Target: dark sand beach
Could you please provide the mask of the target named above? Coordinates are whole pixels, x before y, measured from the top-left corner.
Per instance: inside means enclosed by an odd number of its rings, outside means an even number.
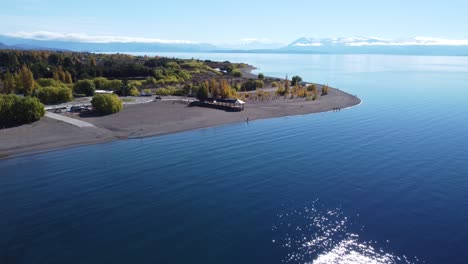
[[[338,108],[342,109],[357,105],[361,102],[359,98],[336,89],[330,89],[329,95],[321,96],[317,101],[307,101],[303,98],[299,99],[283,99],[267,101],[256,101],[248,102],[243,112],[229,112],[221,110],[201,107],[190,107],[185,103],[170,101],[162,101],[126,106],[121,112],[112,115],[97,117],[81,117],[76,114],[65,114],[66,116],[79,119],[94,125],[96,127],[80,127],[46,117],[35,123],[0,130],[0,157],[5,158],[19,155],[35,153],[75,146],[105,142],[113,140],[131,138],[153,136],[215,126],[225,124],[242,122],[268,118],[324,112]]]

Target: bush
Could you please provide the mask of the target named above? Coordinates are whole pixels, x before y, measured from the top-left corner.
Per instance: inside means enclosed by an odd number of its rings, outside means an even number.
[[[232,76],[238,78],[242,77],[242,73],[239,69],[235,68],[236,69],[232,69],[231,74]]]
[[[95,89],[106,89],[103,87],[105,87],[107,82],[108,82],[110,81],[106,78],[102,77],[96,77],[98,78],[94,78],[93,80],[95,87]]]
[[[123,84],[124,83],[120,80],[109,80],[103,84],[102,89],[107,90],[117,91],[121,91]]]
[[[40,101],[44,104],[58,104],[71,101],[73,100],[72,90],[66,87],[45,87],[39,89],[38,92],[37,96]]]
[[[36,121],[43,117],[45,113],[44,105],[36,98],[32,97],[20,97],[12,94],[10,95],[0,95],[0,127],[5,127],[14,125],[18,125],[28,123]]]
[[[100,114],[105,115],[116,113],[123,109],[123,105],[122,101],[117,95],[113,94],[97,94],[92,97],[91,103],[96,112]]]
[[[317,90],[316,85],[314,84],[312,84],[308,86],[307,89],[309,92],[316,92]]]
[[[297,84],[300,84],[298,83],[302,82],[302,78],[299,76],[297,75],[292,77],[291,85],[294,86]]]
[[[92,96],[96,90],[94,82],[91,80],[79,80],[74,86],[74,92],[77,94],[84,94],[87,96]]]
[[[56,79],[50,78],[41,78],[37,80],[37,83],[42,87],[48,87],[53,86],[55,87],[60,86],[60,82],[55,80]]]
[[[326,85],[325,84],[322,88],[322,95],[327,95],[329,91],[329,87]]]
[[[170,95],[177,96],[185,96],[186,94],[185,90],[183,89],[178,89],[175,87],[169,87],[165,88],[161,88],[157,90],[155,94],[158,95],[166,96]]]
[[[134,87],[130,89],[128,93],[129,96],[139,96],[140,94],[139,90],[135,87]]]
[[[265,77],[263,73],[259,73],[258,75],[258,79],[263,80],[264,80]]]
[[[241,90],[245,91],[249,91],[256,90],[258,88],[263,88],[264,86],[264,82],[260,80],[255,80],[249,79],[249,80],[242,84]]]
[[[278,87],[278,83],[275,81],[274,80],[271,84],[272,87]]]

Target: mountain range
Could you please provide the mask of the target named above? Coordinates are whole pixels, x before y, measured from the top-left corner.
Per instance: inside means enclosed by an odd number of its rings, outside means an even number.
[[[411,55],[436,55],[459,56],[468,56],[468,40],[451,40],[436,38],[418,37],[414,38],[397,40],[374,37],[320,38],[310,38],[302,37],[286,45],[262,41],[253,39],[244,41],[241,45],[229,44],[213,45],[213,44],[184,41],[166,41],[149,39],[105,38],[84,39],[59,37],[51,38],[44,38],[4,35],[0,35],[0,49],[57,50],[100,52],[216,52],[239,53],[272,53],[327,54],[388,54]]]

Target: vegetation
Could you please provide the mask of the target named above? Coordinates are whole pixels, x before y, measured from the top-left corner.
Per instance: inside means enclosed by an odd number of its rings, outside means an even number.
[[[322,96],[327,95],[329,91],[329,86],[328,85],[324,85],[323,87],[322,85]]]
[[[241,89],[243,91],[252,91],[257,89],[265,87],[264,86],[264,82],[261,80],[256,80],[250,79],[248,80],[242,84]]]
[[[44,106],[37,98],[29,97],[21,97],[13,94],[5,95],[0,95],[0,127],[5,127],[27,123],[33,122],[39,120],[45,113]]]
[[[39,88],[37,94],[38,99],[44,104],[58,104],[71,101],[73,100],[72,90],[71,89],[67,87],[55,86],[49,86],[47,87]]]
[[[234,77],[238,78],[242,77],[242,72],[238,69],[234,69],[231,71],[231,75]]]
[[[297,84],[300,84],[298,83],[302,82],[302,78],[300,76],[296,75],[297,76],[293,76],[291,81],[291,85],[294,86]]]
[[[278,82],[274,81],[271,83],[271,86],[275,88],[278,87]]]
[[[317,88],[315,84],[310,84],[307,88],[308,91],[311,92],[316,92],[317,90]]]
[[[73,89],[76,94],[82,94],[86,96],[92,96],[94,93],[96,89],[95,84],[92,80],[80,80],[75,84]]]
[[[92,97],[91,103],[95,111],[100,114],[105,115],[116,113],[123,109],[123,105],[122,101],[117,95],[113,94],[97,94]]]
[[[265,78],[264,74],[263,73],[259,73],[258,75],[258,79],[260,80],[264,80]]]

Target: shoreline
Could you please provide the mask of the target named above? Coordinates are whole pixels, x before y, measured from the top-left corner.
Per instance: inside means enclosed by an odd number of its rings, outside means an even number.
[[[0,160],[54,151],[81,146],[111,142],[115,140],[145,138],[214,127],[222,125],[233,124],[264,119],[329,112],[337,108],[344,110],[360,105],[363,101],[355,96],[331,87],[329,94],[321,97],[315,101],[307,101],[303,98],[297,99],[281,99],[269,101],[258,101],[248,102],[244,111],[240,112],[227,112],[222,110],[199,107],[190,107],[186,104],[179,102],[163,101],[125,106],[121,112],[112,115],[97,117],[81,117],[75,114],[66,114],[66,116],[93,124],[96,127],[78,127],[70,124],[46,117],[34,123],[0,130]],[[255,68],[251,66],[249,73]]]

